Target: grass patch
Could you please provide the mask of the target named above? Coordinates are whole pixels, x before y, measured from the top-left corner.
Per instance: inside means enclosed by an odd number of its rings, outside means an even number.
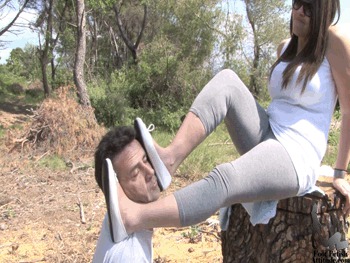
[[[49,168],[50,170],[57,171],[62,171],[66,169],[66,164],[64,160],[57,155],[53,155],[51,156],[47,156],[38,161],[39,166],[42,167]]]
[[[202,178],[208,174],[215,166],[221,163],[228,162],[238,158],[239,155],[234,146],[232,142],[224,124],[220,124],[214,132],[207,137],[185,160],[178,169],[178,173],[182,176],[186,177],[192,180],[197,180]],[[164,147],[170,143],[174,136],[174,134],[159,132],[157,130],[151,135],[153,135],[158,144]]]
[[[23,129],[23,125],[25,124],[19,123],[15,123],[11,125],[7,128],[10,130],[15,130],[22,131]]]
[[[25,90],[23,101],[25,104],[30,105],[37,105],[41,103],[44,99],[44,91],[40,89],[32,89],[28,90]]]
[[[340,132],[341,114],[339,109],[337,110],[336,110],[333,116],[332,122],[329,134],[328,141],[327,150],[323,160],[322,159],[322,164],[331,165],[329,166],[334,166],[336,162],[338,151],[339,142],[340,136]],[[350,165],[349,163],[348,170],[350,169]]]
[[[208,136],[202,144],[197,147],[183,163],[179,168],[180,173],[185,175],[192,179],[196,180],[202,178],[208,174],[217,164],[228,162],[238,158],[239,155],[234,146],[232,142],[224,124],[221,124],[213,133]]]
[[[338,150],[338,144],[340,136],[340,130],[338,129],[331,129],[329,136],[327,150],[325,155],[322,161],[323,164],[327,165],[334,166],[335,163],[337,158]]]
[[[0,65],[0,103],[7,102],[11,103],[12,102],[20,103],[22,105],[32,105],[34,106],[42,102],[44,98],[44,92],[40,80],[33,81],[29,82],[25,77],[17,75],[13,72],[5,65]]]

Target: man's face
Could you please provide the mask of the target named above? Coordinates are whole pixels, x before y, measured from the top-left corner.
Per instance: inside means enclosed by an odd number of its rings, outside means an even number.
[[[141,145],[137,140],[133,140],[131,143],[126,146],[124,150],[115,157],[113,161],[113,166],[116,171],[119,182],[125,193],[130,199],[136,202],[142,203],[146,203],[154,201],[158,199],[160,195],[160,189],[158,185],[154,170],[149,162],[145,152]]]

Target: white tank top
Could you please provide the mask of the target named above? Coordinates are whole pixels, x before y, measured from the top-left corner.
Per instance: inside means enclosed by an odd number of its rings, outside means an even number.
[[[328,60],[325,58],[318,71],[307,84],[305,91],[301,94],[303,80],[297,84],[296,81],[300,71],[301,65],[297,68],[293,76],[286,89],[282,89],[282,74],[288,63],[282,62],[277,65],[273,71],[269,85],[269,91],[272,101],[267,110],[270,119],[270,123],[272,130],[276,137],[287,150],[292,160],[298,176],[300,189],[297,195],[303,195],[315,185],[317,178],[317,171],[326,152],[328,136],[331,121],[337,99],[337,95],[333,78]]]

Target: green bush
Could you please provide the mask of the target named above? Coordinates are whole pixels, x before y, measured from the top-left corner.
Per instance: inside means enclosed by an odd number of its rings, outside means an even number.
[[[13,94],[16,95],[20,95],[24,93],[24,87],[20,84],[16,82],[12,83],[12,84],[7,86],[7,88],[8,92]]]
[[[332,124],[329,132],[328,141],[328,145],[326,153],[322,161],[323,164],[326,164],[332,166],[335,164],[337,158],[339,142],[340,134],[340,126],[341,116],[339,108],[337,108],[334,113],[333,116]]]
[[[132,120],[136,115],[135,110],[129,107],[129,104],[125,97],[125,95],[121,89],[119,81],[122,79],[122,76],[112,76],[112,80],[108,83],[107,81],[101,80],[96,81],[88,86],[88,90],[90,98],[91,103],[95,110],[95,115],[99,123],[103,124],[107,127],[110,127],[120,125],[130,125]]]
[[[211,77],[211,73],[209,69],[201,68],[191,68],[191,63],[185,59],[181,61],[177,59],[177,50],[165,39],[160,39],[151,45],[147,45],[143,50],[140,56],[140,62],[136,65],[125,67],[113,73],[109,80],[99,80],[89,86],[90,99],[95,111],[96,116],[99,122],[104,124],[108,127],[116,125],[132,123],[133,119],[138,116],[148,123],[153,123],[159,127],[172,131],[176,130],[179,126],[181,122],[181,118],[188,110],[191,104],[199,91]]]
[[[6,65],[0,65],[0,93],[9,95],[13,95],[19,91],[18,86],[23,86],[25,83],[25,79],[22,77],[17,76],[16,74],[10,71]]]
[[[25,92],[25,98],[26,102],[30,104],[34,103],[38,103],[42,101],[44,98],[44,93],[43,89],[26,89]]]
[[[51,82],[53,89],[55,89],[64,86],[72,85],[74,82],[73,77],[72,70],[67,68],[62,67],[58,67],[55,73],[55,80]],[[51,78],[50,79],[51,81]]]

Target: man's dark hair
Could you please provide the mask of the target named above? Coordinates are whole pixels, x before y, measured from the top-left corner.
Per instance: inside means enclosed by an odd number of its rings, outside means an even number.
[[[135,129],[130,126],[122,126],[113,128],[107,133],[103,136],[99,144],[96,149],[95,154],[95,177],[96,181],[102,190],[102,166],[105,159],[108,158],[112,161],[114,157],[120,153],[125,147],[135,139],[136,133]]]

